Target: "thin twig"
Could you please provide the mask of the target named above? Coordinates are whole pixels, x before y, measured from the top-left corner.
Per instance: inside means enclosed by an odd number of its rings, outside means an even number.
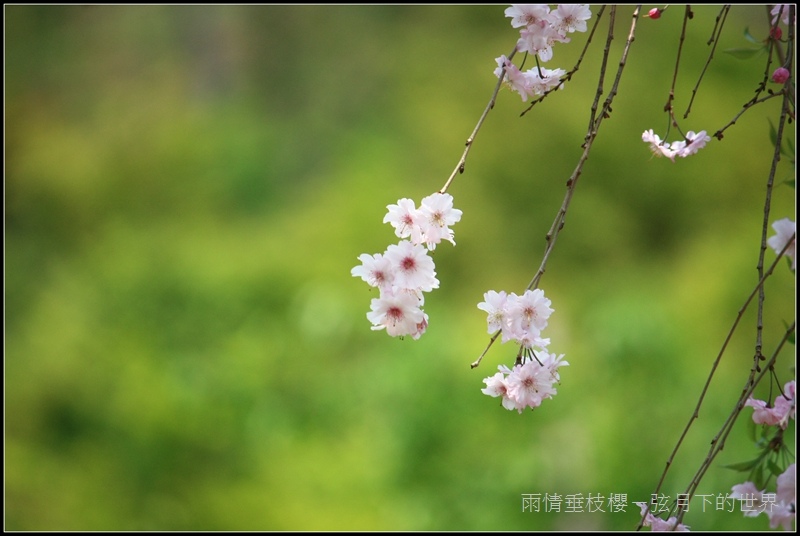
[[[724,5],[721,10],[720,14],[716,17],[715,25],[708,43],[710,45],[713,43],[711,50],[702,71],[694,88],[693,87],[691,98],[683,117],[685,120],[689,116],[693,102],[698,91],[701,82],[713,58],[715,50],[724,26],[725,21],[730,10],[731,5]]]
[[[500,72],[499,78],[489,102],[479,119],[472,133],[466,141],[465,147],[464,151],[455,168],[443,187],[439,191],[439,193],[445,193],[454,179],[456,175],[464,172],[466,160],[476,137],[482,125],[490,110],[494,107],[498,93],[504,81],[505,75],[505,66],[503,65]],[[507,57],[510,62],[517,50],[515,44],[514,49]]]

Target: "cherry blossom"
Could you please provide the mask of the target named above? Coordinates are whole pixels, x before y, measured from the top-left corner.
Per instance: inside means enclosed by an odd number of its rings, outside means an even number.
[[[746,401],[745,406],[754,407],[753,420],[756,424],[762,424],[774,426],[780,426],[783,430],[787,427],[789,419],[795,419],[796,409],[796,382],[793,380],[784,385],[783,393],[777,396],[772,407],[768,406],[766,401],[755,399],[752,396]]]
[[[547,325],[547,321],[554,309],[550,308],[551,301],[545,297],[544,292],[540,289],[528,290],[520,298],[513,295],[514,299],[509,300],[509,318],[512,332],[521,335],[525,332],[535,333],[537,336]]]
[[[796,467],[793,462],[777,479],[777,484],[776,499],[787,504],[794,504],[796,500]]]
[[[367,254],[363,254],[358,257],[362,264],[351,269],[351,274],[355,277],[360,277],[371,286],[376,287],[382,290],[391,290],[394,279],[394,273],[391,261],[387,258],[380,254],[371,255]]]
[[[734,485],[730,494],[730,498],[741,501],[740,502],[748,507],[741,509],[746,517],[757,517],[764,509],[764,502],[763,498],[764,490],[758,490],[753,482],[749,481],[741,484]]]
[[[385,255],[391,263],[394,274],[394,285],[402,289],[427,292],[439,287],[439,282],[436,278],[434,261],[428,256],[425,248],[404,239],[399,243],[388,247]]]
[[[745,403],[745,406],[754,408],[753,417],[753,421],[757,424],[774,425],[778,425],[782,417],[775,411],[775,408],[767,407],[767,402],[750,397]]]
[[[792,530],[796,515],[796,492],[795,488],[796,478],[796,466],[793,462],[777,479],[777,488],[775,493],[768,493],[764,490],[758,490],[754,483],[749,481],[741,484],[733,485],[730,497],[741,501],[745,517],[756,517],[763,512],[770,518],[770,527],[774,529],[780,526],[785,530]]]
[[[796,240],[795,236],[796,232],[796,223],[792,220],[787,218],[773,222],[772,226],[776,234],[768,239],[767,243],[776,253],[780,253],[789,241],[791,242],[784,255],[791,260],[791,269],[796,270]]]
[[[538,69],[534,68],[525,73],[527,79],[530,87],[534,95],[542,95],[556,87],[561,83],[561,77],[567,73],[561,68],[552,70],[544,68]],[[563,84],[560,89],[563,89]]]
[[[505,291],[498,292],[491,290],[484,293],[484,302],[478,303],[478,308],[488,313],[487,324],[488,322],[488,333],[492,334],[502,329],[506,322],[506,307],[507,295]]]
[[[782,23],[789,26],[790,8],[790,4],[776,4],[773,8],[770,13],[772,17],[771,25],[776,25],[779,17]]]
[[[413,334],[418,331],[418,325],[424,321],[424,315],[419,307],[420,302],[413,294],[405,292],[393,293],[389,292],[383,294],[378,298],[371,300],[371,310],[366,316],[373,324],[372,330],[386,329],[387,333],[392,336],[401,336]]]
[[[521,95],[523,102],[527,102],[528,98],[533,95],[533,89],[531,86],[531,79],[523,73],[511,62],[507,59],[505,55],[496,58],[499,67],[495,70],[495,74],[498,78],[505,66],[505,76],[504,80],[509,87]]]
[[[563,360],[563,355],[548,354],[543,356],[540,363],[533,357],[523,364],[515,365],[513,369],[500,365],[499,372],[483,380],[486,386],[481,392],[493,397],[502,396],[502,406],[506,409],[511,410],[516,409],[520,414],[526,408],[535,408],[541,405],[544,399],[552,398],[556,393],[555,385],[561,381],[557,369],[569,364]]]
[[[530,4],[526,5],[513,5],[506,9],[504,13],[506,17],[512,18],[511,23],[512,27],[516,28],[525,27],[537,24],[543,24],[547,22],[550,11],[549,5],[545,4]]]
[[[699,149],[703,148],[710,139],[705,130],[699,132],[689,131],[684,140],[676,141],[670,144],[663,140],[650,129],[642,133],[642,140],[650,145],[651,152],[656,156],[665,156],[674,162],[675,156],[686,157],[696,153]]]
[[[574,4],[559,4],[556,10],[551,13],[551,19],[554,27],[563,33],[582,32],[587,31],[587,25],[586,21],[591,17],[591,11],[588,5]]]
[[[668,157],[673,162],[676,155],[674,150],[670,149],[670,144],[662,141],[658,135],[654,134],[653,129],[648,129],[642,135],[642,140],[650,144],[650,150],[656,157],[664,156]]]
[[[687,532],[689,531],[689,527],[683,524],[677,524],[677,519],[675,516],[671,517],[667,520],[664,520],[653,515],[649,510],[647,503],[643,502],[635,502],[636,505],[640,506],[641,511],[640,515],[645,515],[643,526],[650,527],[652,532],[661,531],[670,531]]]
[[[774,410],[780,416],[778,424],[781,428],[785,429],[788,425],[788,419],[795,419],[796,411],[796,382],[793,380],[785,384],[783,394],[777,396],[774,403]]]
[[[421,336],[427,329],[429,316],[425,313],[423,313],[423,319],[416,325],[416,330],[410,334],[414,340],[418,340]]]
[[[500,371],[494,375],[483,380],[486,385],[486,388],[482,389],[482,393],[494,397],[502,396],[502,405],[505,409],[510,410],[516,409],[516,401],[508,395],[508,383],[506,379],[506,375],[512,372],[506,367],[502,365],[498,367]]]
[[[453,197],[449,194],[443,194],[437,192],[423,199],[419,211],[420,218],[423,222],[422,227],[422,234],[429,249],[433,250],[442,239],[446,239],[455,245],[452,231],[449,226],[459,222],[463,211],[453,208]]]
[[[518,51],[537,55],[542,62],[546,62],[553,58],[552,46],[558,42],[569,42],[570,39],[549,24],[543,26],[537,25],[529,26],[521,31],[517,46]]]
[[[689,131],[686,135],[686,140],[675,142],[672,143],[671,148],[676,154],[677,156],[684,157],[691,155],[696,154],[698,150],[703,148],[707,142],[711,139],[707,134],[705,130],[703,130],[696,134],[692,131]]]
[[[421,242],[419,226],[419,215],[413,200],[405,198],[398,200],[398,204],[391,204],[387,206],[388,212],[384,218],[382,223],[390,223],[395,229],[396,235],[400,238],[407,238],[411,237],[412,242],[417,243]]]

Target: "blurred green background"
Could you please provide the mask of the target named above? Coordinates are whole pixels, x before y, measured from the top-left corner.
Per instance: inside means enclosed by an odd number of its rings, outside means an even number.
[[[464,217],[454,228],[457,247],[444,243],[434,252],[440,288],[425,298],[431,326],[419,342],[372,331],[365,316],[375,292],[349,274],[361,253],[379,253],[398,240],[382,221],[387,205],[404,196],[418,201],[443,186],[493,89],[495,58],[512,50],[517,34],[499,6],[15,6],[6,6],[6,193],[5,528],[11,530],[629,530],[639,521],[634,501],[648,500],[732,322],[755,282],[766,179],[772,155],[768,119],[777,122],[778,98],[750,111],[697,155],[674,162],[653,159],[639,136],[650,127],[663,137],[668,121],[663,109],[670,89],[683,8],[673,5],[659,21],[641,20],[612,115],[603,125],[541,285],[556,310],[545,333],[568,361],[557,396],[532,413],[509,412],[479,391],[499,364],[512,364],[516,347],[496,344],[476,371],[468,368],[488,342],[485,314],[476,307],[488,289],[522,292],[540,264],[545,238],[581,151],[604,38],[596,39],[575,79],[523,118],[520,96],[503,89],[478,138],[465,170],[449,190]],[[720,51],[747,45],[743,30],[766,37],[764,6],[735,7],[683,130],[714,132],[733,118],[764,76],[764,58],[742,61]],[[753,355],[755,316],[747,312],[662,492],[683,492],[744,384]],[[689,28],[675,92],[680,119],[710,50],[707,44],[719,7],[698,6]],[[521,513],[521,493],[627,494],[626,513]],[[768,284],[763,348],[770,354],[794,312],[794,277],[783,264]],[[755,457],[746,434],[747,410],[698,492],[724,494],[745,478],[721,466]],[[692,510],[684,521],[697,530],[767,529],[767,519]],[[573,43],[557,46],[548,68],[572,68],[587,34],[573,34]],[[771,220],[794,216],[794,190],[782,185],[774,191]],[[633,7],[623,7],[618,17],[611,64],[616,66]],[[786,348],[778,370],[782,383],[793,377],[794,346]],[[784,159],[776,180],[792,177],[792,166]]]

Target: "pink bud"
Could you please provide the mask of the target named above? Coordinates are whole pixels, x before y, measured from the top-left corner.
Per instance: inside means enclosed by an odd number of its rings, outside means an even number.
[[[780,67],[774,71],[771,78],[773,82],[780,84],[784,84],[788,80],[790,76],[790,72],[784,67]]]
[[[647,16],[652,19],[659,19],[661,15],[661,11],[657,8],[654,8],[649,11]]]
[[[782,29],[778,26],[776,26],[770,29],[770,35],[773,39],[778,40],[780,40],[782,36]]]

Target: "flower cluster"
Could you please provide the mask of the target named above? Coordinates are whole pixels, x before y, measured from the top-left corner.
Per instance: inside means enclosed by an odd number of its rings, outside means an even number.
[[[636,505],[640,506],[641,511],[641,515],[645,516],[643,526],[650,527],[652,532],[670,531],[689,532],[689,527],[683,524],[676,524],[677,520],[675,516],[671,517],[667,520],[664,520],[653,515],[649,510],[647,503],[643,502],[635,502]]]
[[[772,226],[777,234],[767,239],[767,243],[778,255],[786,247],[787,243],[791,241],[784,254],[791,262],[791,268],[794,272],[796,268],[796,223],[788,218],[784,218],[773,223]]]
[[[484,294],[484,302],[478,303],[478,308],[487,313],[488,333],[493,334],[500,330],[502,335],[502,342],[515,341],[525,348],[530,349],[537,347],[544,350],[549,344],[549,339],[541,339],[541,335],[553,310],[550,306],[551,302],[540,288],[526,291],[522,296],[518,296],[514,293],[508,294],[504,291],[498,292],[492,290]]]
[[[583,32],[587,30],[586,21],[592,16],[588,5],[558,5],[554,11],[546,4],[534,4],[530,5],[513,5],[505,10],[505,16],[511,18],[512,27],[522,29],[515,50],[537,56],[540,61],[548,62],[553,56],[552,46],[557,42],[566,43],[570,41],[568,34],[576,31]],[[496,59],[499,67],[493,72],[499,78],[505,69],[505,81],[511,89],[519,93],[525,103],[529,97],[539,96],[561,85],[561,77],[567,72],[562,69],[546,69],[538,66],[522,73],[504,54]]]
[[[697,133],[690,131],[686,134],[685,140],[681,140],[670,143],[661,140],[659,136],[655,134],[651,128],[642,134],[642,141],[650,144],[650,148],[653,154],[658,157],[665,156],[674,162],[675,157],[686,157],[696,153],[705,146],[707,142],[711,139],[704,130]]]
[[[527,102],[528,98],[542,95],[548,91],[557,87],[561,82],[561,77],[567,72],[562,69],[533,68],[525,72],[520,71],[513,63],[509,61],[505,55],[496,58],[498,66],[494,73],[498,78],[503,68],[505,68],[506,77],[505,80],[509,87],[520,94],[523,102]]]
[[[745,517],[755,517],[762,513],[766,513],[770,520],[770,527],[774,529],[780,525],[784,530],[791,531],[796,517],[796,464],[792,463],[777,479],[775,493],[766,493],[766,490],[759,490],[754,483],[749,481],[732,487],[731,498],[738,499],[742,502]]]
[[[453,199],[449,194],[435,193],[422,200],[420,207],[416,208],[413,200],[405,198],[387,206],[388,212],[383,221],[392,225],[397,236],[402,239],[398,244],[390,245],[383,254],[363,254],[358,257],[362,264],[351,269],[352,276],[361,278],[371,286],[379,289],[380,297],[371,300],[371,311],[366,315],[374,330],[385,329],[390,336],[410,335],[416,340],[427,330],[428,316],[421,310],[424,303],[423,293],[439,287],[433,260],[429,254],[443,238],[455,244],[453,231],[449,227],[460,220],[462,211],[453,208]]]
[[[793,380],[785,384],[783,393],[777,396],[772,407],[768,407],[767,402],[750,397],[744,405],[754,408],[753,419],[756,424],[763,424],[773,426],[778,426],[782,429],[786,429],[789,419],[794,419],[796,412],[796,382]]]
[[[562,360],[564,356],[546,353],[540,361],[532,359],[522,364],[515,365],[513,369],[500,365],[496,374],[483,380],[486,385],[482,392],[487,395],[494,397],[502,396],[502,406],[508,410],[518,410],[519,414],[527,407],[534,408],[539,407],[544,399],[551,398],[557,393],[554,384],[560,383],[559,367],[568,365],[568,362]]]
[[[786,530],[792,530],[792,525],[795,518],[795,464],[791,464],[777,479],[777,493],[766,493],[766,490],[759,490],[755,482],[749,481],[732,486],[731,497],[742,502],[744,514],[748,517],[754,517],[763,512],[769,516],[771,528],[776,528],[780,525]],[[766,448],[770,452],[774,450],[776,441],[787,427],[789,419],[795,419],[796,411],[796,380],[785,383],[782,393],[777,396],[771,408],[767,402],[750,397],[744,405],[754,408],[753,421],[757,424],[776,427],[777,433]]]
[[[503,343],[513,341],[520,345],[520,352],[513,370],[501,364],[498,373],[483,380],[486,386],[481,392],[493,397],[502,396],[502,406],[509,410],[516,409],[521,413],[525,407],[537,408],[544,399],[553,397],[556,393],[555,384],[560,382],[558,368],[569,364],[559,355],[547,353],[546,349],[551,340],[540,337],[553,311],[550,301],[541,289],[528,290],[521,296],[512,293],[489,291],[484,294],[484,301],[478,304],[478,308],[487,313],[488,332],[492,334],[501,333]]]

